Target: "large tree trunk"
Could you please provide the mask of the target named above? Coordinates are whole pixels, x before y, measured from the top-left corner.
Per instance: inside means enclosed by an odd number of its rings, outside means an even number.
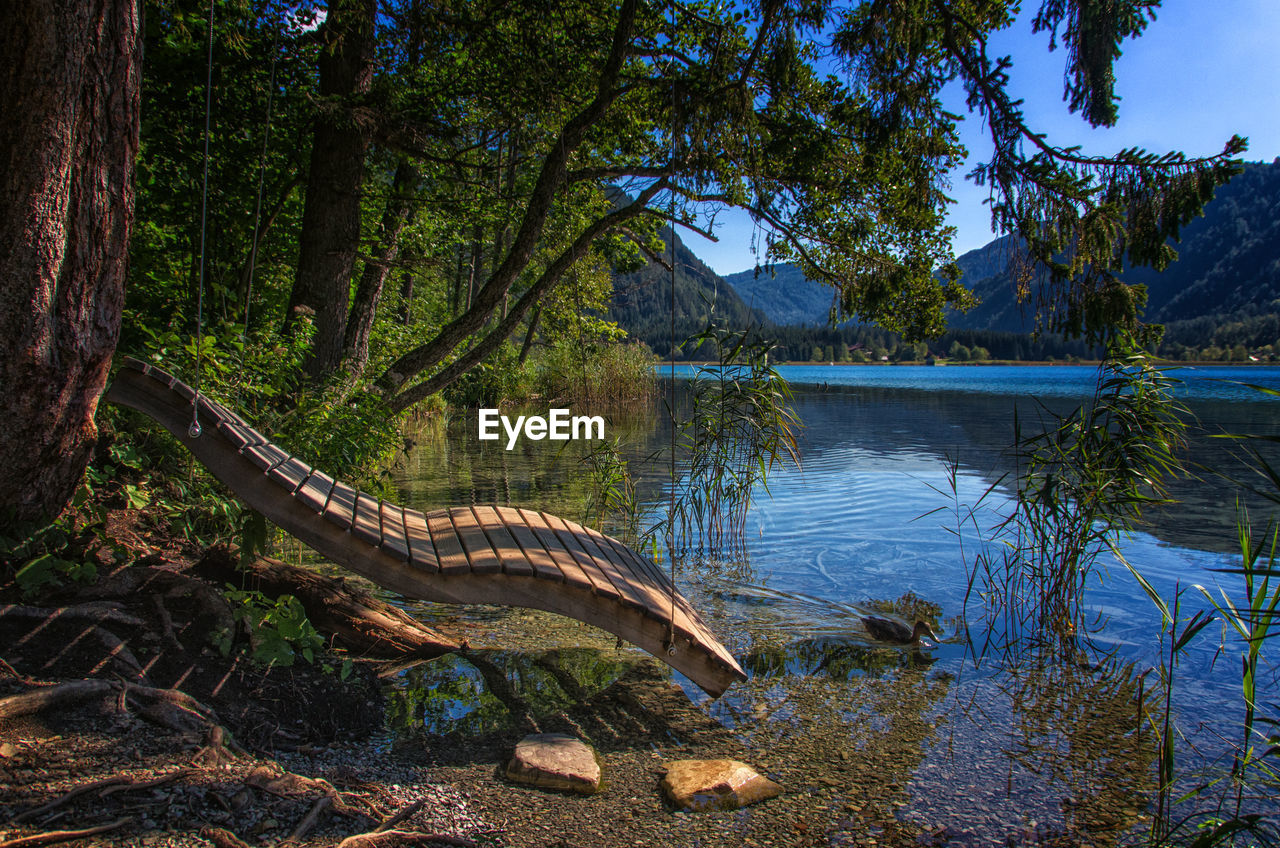
[[[341,361],[348,310],[349,290],[360,239],[361,194],[368,137],[357,116],[355,99],[369,91],[374,69],[376,0],[330,0],[324,29],[327,43],[319,58],[319,94],[328,101],[316,120],[299,248],[298,267],[285,324],[295,322],[300,311],[314,315],[315,334],[307,369],[311,377],[322,378],[334,372]]]
[[[5,471],[5,485],[0,487],[0,520],[32,521],[59,514],[73,494],[96,441],[94,415],[118,337],[134,198],[134,169],[139,140],[141,43],[138,0],[28,0],[5,5],[0,39],[0,245],[0,467]]]
[[[412,195],[416,190],[418,179],[417,171],[411,162],[402,157],[398,163],[381,223],[379,243],[372,260],[366,262],[352,305],[345,332],[344,347],[345,367],[356,377],[363,372],[368,359],[368,346],[377,307],[388,274],[398,255],[400,235],[410,216]]]

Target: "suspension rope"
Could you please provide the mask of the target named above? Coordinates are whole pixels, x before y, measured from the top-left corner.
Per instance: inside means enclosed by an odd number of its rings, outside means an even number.
[[[214,37],[214,0],[209,2],[207,65],[201,206],[200,253],[197,297],[196,342],[193,389],[195,395],[192,408],[192,421],[187,434],[192,439],[198,438],[202,431],[198,416],[199,400],[201,392],[203,325],[203,308],[206,262],[207,206],[211,115]]]
[[[672,167],[669,206],[669,252],[670,256],[669,313],[669,397],[668,409],[670,421],[669,470],[670,487],[668,508],[667,537],[669,564],[669,608],[667,652],[674,657],[677,651],[674,624],[676,601],[676,564],[674,527],[676,496],[676,459],[675,366],[674,362],[675,350],[676,261],[675,238],[675,219],[676,197],[674,189],[677,127],[676,123],[677,95],[673,60],[670,66],[672,70],[671,93],[671,132],[669,156]],[[671,30],[669,38],[674,42],[677,22],[675,3],[671,5]]]
[[[260,157],[260,165],[255,205],[253,238],[251,245],[245,297],[244,318],[242,342],[247,340],[250,324],[251,301],[261,230],[261,210],[267,164],[268,148],[271,130],[280,36],[279,24],[276,24],[273,38],[272,57],[267,96],[263,141]],[[242,349],[241,358],[242,370],[244,353]]]

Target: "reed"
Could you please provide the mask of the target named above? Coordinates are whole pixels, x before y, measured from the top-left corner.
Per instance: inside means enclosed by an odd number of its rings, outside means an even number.
[[[799,422],[790,406],[790,389],[768,360],[772,344],[748,331],[726,331],[712,325],[686,343],[686,348],[703,346],[715,352],[715,365],[697,367],[691,386],[691,412],[677,427],[677,444],[685,469],[676,481],[667,528],[673,557],[691,553],[708,559],[745,558],[744,531],[747,513],[757,486],[767,491],[768,474],[781,463],[799,463],[795,437]]]
[[[969,570],[969,599],[983,598],[988,633],[1010,645],[1025,639],[1057,643],[1066,653],[1075,650],[1077,637],[1099,624],[1086,618],[1082,597],[1099,568],[1098,558],[1138,524],[1146,507],[1167,502],[1166,480],[1182,469],[1177,455],[1184,441],[1186,410],[1172,398],[1175,381],[1164,371],[1151,365],[1145,353],[1127,340],[1115,340],[1099,369],[1095,391],[1089,401],[1063,417],[1041,407],[1040,428],[1027,435],[1015,416],[1015,453],[1018,469],[1015,508],[991,529],[980,528],[976,510],[957,517],[958,526],[979,527],[981,542]]]

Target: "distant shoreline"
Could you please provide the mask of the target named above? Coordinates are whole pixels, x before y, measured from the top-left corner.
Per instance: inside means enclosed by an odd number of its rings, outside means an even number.
[[[1058,360],[999,360],[993,359],[976,362],[959,362],[948,360],[941,360],[933,364],[918,361],[898,362],[833,362],[789,361],[769,363],[774,366],[857,367],[887,367],[910,366],[937,367],[1034,366],[1084,366],[1097,367],[1101,360],[1079,360],[1070,362]],[[1210,360],[1193,361],[1155,360],[1154,363],[1162,367],[1198,367],[1203,366],[1248,368],[1253,367],[1280,366],[1280,362],[1230,362]],[[658,361],[655,367],[659,369],[670,368],[673,364],[677,366],[713,366],[718,363],[707,361]]]

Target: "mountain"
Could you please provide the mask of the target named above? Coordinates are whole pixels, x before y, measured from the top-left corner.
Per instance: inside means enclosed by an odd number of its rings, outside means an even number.
[[[1141,266],[1126,270],[1121,277],[1128,283],[1146,285],[1149,294],[1143,320],[1167,325],[1166,338],[1188,344],[1225,343],[1211,338],[1221,326],[1245,322],[1256,325],[1262,337],[1230,340],[1250,346],[1276,343],[1274,317],[1280,310],[1280,159],[1269,164],[1251,163],[1225,186],[1220,187],[1202,212],[1185,227],[1175,247],[1180,257],[1163,271]],[[1006,236],[957,259],[964,273],[962,280],[983,302],[965,315],[953,316],[952,328],[1023,332],[1031,329],[1031,312],[1016,304],[1014,274],[1010,267],[1015,241]]]
[[[781,264],[758,269],[745,271],[726,276],[724,280],[732,286],[745,303],[761,311],[772,324],[798,326],[827,326],[835,292],[832,287],[808,279],[793,265]]]
[[[1252,164],[1219,190],[1202,215],[1186,225],[1176,246],[1180,257],[1161,273],[1145,267],[1126,270],[1124,281],[1148,286],[1148,301],[1143,319],[1166,326],[1165,340],[1171,348],[1242,345],[1250,350],[1271,344],[1280,350],[1280,161]],[[764,320],[776,326],[827,327],[832,301],[832,288],[806,279],[794,266],[784,264],[719,278],[678,241],[677,318],[679,339],[699,330],[706,313],[701,297],[716,297],[719,323],[737,328]],[[949,315],[950,330],[965,333],[1029,333],[1034,327],[1034,305],[1018,303],[1015,294],[1020,271],[1016,238],[1007,235],[957,257],[963,282],[981,301],[967,313]],[[667,271],[652,262],[645,270],[619,277],[613,314],[625,328],[665,351],[669,331]]]
[[[675,342],[679,343],[702,330],[713,316],[719,325],[735,329],[763,323],[766,316],[745,304],[733,287],[706,265],[675,235],[676,257],[675,312]],[[607,314],[632,336],[644,340],[660,357],[669,353],[672,330],[670,270],[650,259],[640,270],[614,276],[614,297]],[[661,230],[665,257],[670,255],[671,228]]]

